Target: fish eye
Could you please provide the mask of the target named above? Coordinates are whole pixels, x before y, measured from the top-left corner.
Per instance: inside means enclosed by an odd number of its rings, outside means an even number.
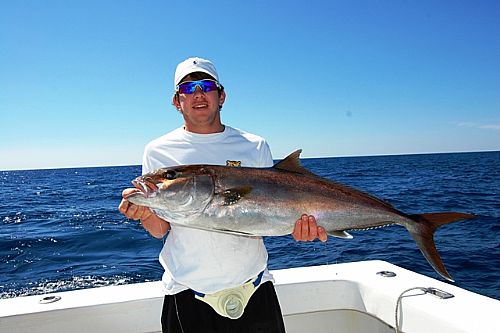
[[[172,180],[176,178],[176,172],[172,170],[167,170],[165,174],[165,178],[169,180]]]

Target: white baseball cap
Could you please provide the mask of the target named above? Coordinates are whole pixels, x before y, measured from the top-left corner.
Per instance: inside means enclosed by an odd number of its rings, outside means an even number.
[[[185,60],[177,65],[174,78],[174,90],[182,79],[189,74],[196,72],[203,72],[212,76],[215,80],[219,81],[218,75],[216,69],[214,65],[211,61],[201,58],[197,57],[193,57]]]

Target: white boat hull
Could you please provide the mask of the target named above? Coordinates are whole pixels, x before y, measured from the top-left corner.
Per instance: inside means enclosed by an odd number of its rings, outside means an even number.
[[[296,268],[272,271],[276,281],[276,288],[288,333],[303,332],[381,332],[394,332],[396,303],[401,299],[398,315],[399,328],[404,332],[437,332],[441,333],[490,332],[500,332],[500,301],[467,291],[457,287],[401,268],[383,261],[367,261],[353,263]],[[0,332],[70,332],[75,333],[82,332],[161,332],[160,320],[163,298],[161,282],[144,283],[79,290],[44,295],[21,297],[0,300]],[[424,294],[418,290],[412,290],[400,298],[403,292],[414,287],[436,288],[454,294],[453,298],[441,299],[428,293]],[[377,272],[390,271],[396,273],[396,277],[383,277]],[[58,301],[41,305],[42,300],[50,301],[54,297],[61,297]]]

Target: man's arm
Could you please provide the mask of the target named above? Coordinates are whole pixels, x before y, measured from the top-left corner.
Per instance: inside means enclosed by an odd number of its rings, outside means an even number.
[[[137,191],[137,189],[133,188],[127,188],[122,193],[122,199],[119,205],[118,210],[129,219],[140,220],[143,226],[153,237],[157,238],[161,238],[166,235],[166,234],[170,228],[170,224],[153,213],[148,207],[140,206],[131,203],[125,198],[129,195]]]

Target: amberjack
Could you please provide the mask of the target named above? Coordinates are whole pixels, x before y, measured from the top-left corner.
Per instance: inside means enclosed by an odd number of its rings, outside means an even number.
[[[446,269],[437,251],[433,237],[435,231],[440,225],[476,217],[472,214],[456,212],[439,212],[419,214],[406,214],[398,210],[388,203],[372,195],[345,185],[326,179],[314,174],[302,166],[299,159],[301,150],[297,150],[271,168],[234,167],[211,165],[185,165],[163,168],[136,178],[132,183],[138,190],[126,198],[133,204],[150,207],[158,216],[175,225],[246,236],[278,236],[291,234],[297,219],[304,213],[315,216],[318,224],[325,228],[328,234],[342,238],[352,238],[348,231],[369,229],[396,224],[406,228],[431,266],[445,279],[453,281]]]

